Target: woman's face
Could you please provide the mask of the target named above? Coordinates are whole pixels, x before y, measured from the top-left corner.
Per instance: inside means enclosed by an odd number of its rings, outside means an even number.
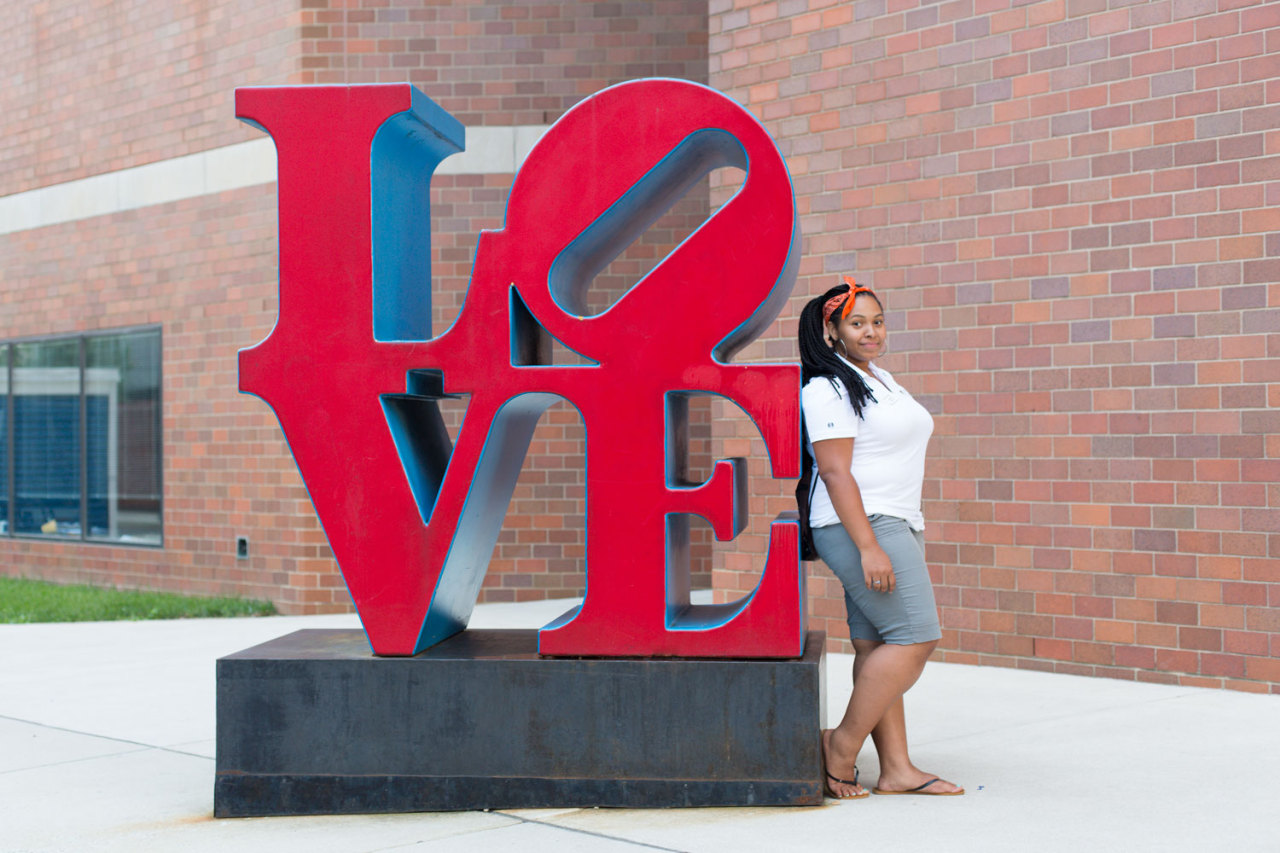
[[[827,334],[836,352],[860,368],[866,369],[869,362],[883,353],[886,340],[886,332],[882,308],[875,298],[865,293],[858,295],[848,316],[841,320],[838,309],[827,326]]]

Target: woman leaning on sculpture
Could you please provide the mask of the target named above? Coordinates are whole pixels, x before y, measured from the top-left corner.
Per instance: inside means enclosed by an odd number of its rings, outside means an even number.
[[[942,634],[924,554],[921,497],[926,447],[933,428],[932,417],[890,374],[872,363],[884,351],[886,339],[883,305],[872,291],[846,281],[805,305],[799,321],[799,345],[802,363],[802,402],[807,445],[806,463],[813,465],[808,519],[817,553],[843,584],[854,657],[854,689],[840,725],[821,733],[826,791],[836,798],[862,798],[869,794],[860,786],[855,762],[869,734],[875,745],[881,766],[875,794],[958,795],[964,789],[914,767],[908,753],[902,694],[916,681]]]

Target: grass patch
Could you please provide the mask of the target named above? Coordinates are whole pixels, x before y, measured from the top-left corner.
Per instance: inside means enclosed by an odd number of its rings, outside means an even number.
[[[99,588],[83,585],[62,585],[26,579],[0,578],[0,623],[25,623],[199,618],[272,615],[277,612],[272,602],[225,597],[193,597],[167,593]]]

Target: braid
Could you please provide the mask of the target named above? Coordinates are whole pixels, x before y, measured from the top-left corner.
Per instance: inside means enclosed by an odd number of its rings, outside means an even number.
[[[801,387],[815,377],[825,377],[838,392],[841,384],[856,416],[860,418],[867,400],[874,400],[871,390],[859,372],[844,362],[826,342],[824,308],[828,301],[847,293],[846,300],[857,297],[849,284],[841,284],[807,303],[801,311],[798,326],[798,340],[801,359]],[[814,545],[810,523],[810,504],[816,467],[809,449],[808,435],[802,412],[801,473],[795,492],[799,514],[800,538],[800,558],[811,562],[821,557]],[[864,292],[879,300],[869,290],[859,289]]]
[[[801,382],[802,386],[815,377],[826,377],[838,391],[837,379],[842,384],[855,414],[861,419],[863,406],[870,399],[874,399],[870,389],[858,371],[851,367],[838,357],[833,349],[826,344],[823,306],[829,299],[850,290],[848,285],[842,284],[809,301],[802,310],[798,326],[798,340],[801,359]]]

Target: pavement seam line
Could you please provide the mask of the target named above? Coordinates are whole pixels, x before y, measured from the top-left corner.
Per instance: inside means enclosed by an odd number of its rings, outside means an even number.
[[[91,756],[43,766],[54,766],[122,755],[152,749],[187,756],[214,760],[206,756],[111,736],[95,734],[0,714],[0,720],[22,723],[40,728],[132,745],[140,749],[108,755]],[[588,830],[512,815],[504,811],[475,809],[470,811],[495,814],[516,822],[505,827],[486,827],[473,832],[490,832],[524,823],[532,824],[626,844],[667,853],[688,853],[681,850],[618,837]],[[19,772],[23,769],[37,769],[32,767],[0,773]],[[392,850],[397,848],[377,848],[377,850]],[[412,845],[398,845],[402,847]]]
[[[507,818],[513,822],[501,826],[481,827],[449,835],[442,838],[458,838],[476,835],[483,833],[492,832],[518,825],[520,819],[498,812],[490,812],[496,815]],[[382,846],[368,849],[363,853],[386,853],[390,851],[406,849],[428,844],[443,839],[439,838],[433,838],[396,844],[391,846]],[[440,813],[424,812],[426,813],[413,813],[430,816]],[[469,812],[452,812],[456,814],[464,814]],[[469,810],[478,813],[482,810]]]
[[[513,815],[507,815],[521,822],[539,825],[547,827],[576,833],[596,838],[613,841],[653,850],[664,851],[664,853],[689,853],[678,849],[666,847],[583,829],[561,825],[545,821],[521,817]],[[587,811],[587,809],[580,809],[580,811]]]
[[[0,771],[0,775],[7,775],[63,766],[90,761],[115,758],[123,756],[136,754],[147,750],[143,748],[68,759],[64,760],[9,769]]]
[[[200,758],[211,761],[216,760],[209,756],[158,745],[144,743],[123,738],[83,731],[0,714],[0,720],[22,723],[40,728],[131,745],[144,749],[157,750],[190,757]],[[81,760],[91,760],[86,758]]]

